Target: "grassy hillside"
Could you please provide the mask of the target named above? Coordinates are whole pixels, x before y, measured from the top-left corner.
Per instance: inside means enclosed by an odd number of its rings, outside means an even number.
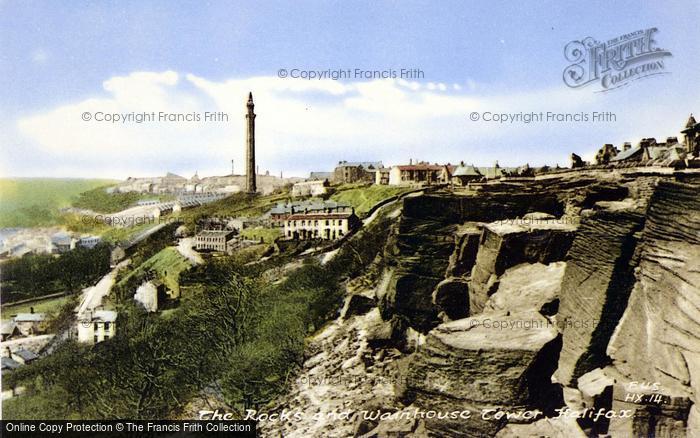
[[[253,217],[261,215],[266,212],[279,202],[286,201],[290,199],[289,193],[285,191],[266,195],[261,195],[253,197],[247,195],[243,193],[238,193],[212,203],[196,208],[183,211],[180,216],[187,226],[193,229],[195,223],[198,218],[215,216],[222,217]]]
[[[3,319],[8,319],[10,315],[13,315],[19,313],[29,313],[32,307],[36,313],[49,313],[57,311],[62,306],[71,300],[71,296],[60,296],[62,297],[57,297],[34,301],[29,303],[15,305],[2,308]]]
[[[117,181],[102,179],[71,179],[49,178],[1,178],[0,183],[0,228],[9,227],[27,227],[56,225],[60,220],[59,209],[70,205],[73,198],[86,191],[102,186],[113,184]]]
[[[182,256],[174,247],[167,247],[153,256],[121,280],[119,284],[126,284],[132,276],[141,274],[150,271],[155,271],[158,276],[169,289],[174,291],[179,292],[179,277],[181,272],[187,269],[191,266],[187,259]]]
[[[165,195],[156,195],[148,193],[138,193],[134,192],[120,193],[108,193],[102,188],[97,188],[82,193],[73,201],[72,205],[77,208],[86,209],[102,213],[114,213],[128,208],[134,205],[137,201],[145,199],[157,199],[163,202],[173,200],[175,196]]]
[[[350,185],[340,186],[337,192],[331,196],[331,200],[348,204],[354,207],[358,215],[364,214],[374,205],[383,200],[414,189],[414,188],[396,186],[380,185]]]

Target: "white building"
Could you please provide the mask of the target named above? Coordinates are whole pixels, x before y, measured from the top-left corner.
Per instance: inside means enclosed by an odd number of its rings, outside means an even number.
[[[80,316],[77,324],[78,332],[78,341],[82,343],[90,343],[95,344],[109,339],[114,337],[116,333],[116,322],[118,314],[114,311],[102,310],[95,310],[86,312]]]
[[[393,185],[435,184],[440,182],[444,166],[420,162],[415,164],[393,166],[390,170],[388,184]]]
[[[349,213],[345,212],[340,213],[336,212],[319,212],[292,214],[286,220],[284,224],[286,239],[305,240],[316,239],[333,240],[341,238],[360,225],[360,221],[353,211]]]
[[[321,181],[308,181],[295,183],[292,188],[292,197],[319,196],[326,194],[329,184],[327,180]]]

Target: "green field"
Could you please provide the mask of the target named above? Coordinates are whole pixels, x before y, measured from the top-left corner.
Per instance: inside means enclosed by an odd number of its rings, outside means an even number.
[[[14,305],[12,306],[3,307],[1,311],[2,315],[2,319],[9,319],[10,315],[14,315],[20,313],[29,313],[32,306],[35,313],[55,313],[65,304],[69,302],[71,298],[70,296],[60,296],[62,297],[49,298],[47,299],[34,301],[30,303]]]
[[[331,196],[331,200],[348,204],[355,208],[356,214],[361,215],[369,211],[374,205],[383,200],[415,189],[415,188],[396,186],[379,185],[373,184],[371,185],[347,185],[339,187],[336,193]]]
[[[282,235],[282,228],[247,228],[242,230],[240,234],[244,237],[248,239],[254,240],[258,240],[262,238],[264,243],[272,243],[276,239]]]
[[[70,206],[72,201],[81,193],[102,186],[113,184],[117,181],[104,179],[74,179],[52,178],[1,178],[0,183],[0,228],[11,227],[25,227],[48,226],[59,224],[61,220],[59,209]]]

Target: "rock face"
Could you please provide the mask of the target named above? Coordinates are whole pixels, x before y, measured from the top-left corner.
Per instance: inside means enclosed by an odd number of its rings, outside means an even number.
[[[380,300],[380,308],[385,319],[397,314],[406,320],[410,326],[422,332],[427,332],[439,323],[438,310],[431,297],[436,286],[443,280],[448,269],[456,274],[462,274],[472,263],[476,232],[471,225],[467,230],[459,225],[471,221],[491,221],[517,217],[533,212],[542,212],[552,214],[562,214],[564,208],[562,203],[554,194],[532,193],[497,193],[470,197],[460,197],[441,195],[427,195],[404,198],[403,212],[389,240],[385,254],[392,273],[390,284]],[[463,250],[453,257],[456,239]]]
[[[652,169],[627,172],[584,169],[570,174],[524,183],[485,184],[477,194],[435,193],[407,198],[388,239],[378,273],[360,293],[348,297],[342,317],[310,342],[312,357],[305,365],[303,373],[377,377],[381,372],[391,377],[377,384],[358,381],[307,388],[296,385],[286,403],[312,413],[342,411],[341,399],[349,402],[356,414],[347,419],[262,428],[276,436],[406,436],[525,437],[644,436],[667,437],[700,436],[700,211],[700,175],[660,173]],[[559,416],[560,410],[632,412],[632,416],[594,419]],[[357,414],[363,407],[379,414],[371,419]]]
[[[500,278],[498,291],[490,297],[485,307],[485,312],[496,311],[510,311],[514,312],[525,309],[533,309],[547,315],[552,315],[557,313],[560,288],[566,266],[566,262],[556,262],[546,265],[541,263],[529,264],[522,264],[505,271],[504,275]]]
[[[669,406],[662,406],[659,412],[664,421],[659,421],[657,425],[647,424],[640,420],[631,424],[632,428],[625,430],[635,434],[655,434],[659,436],[670,436],[671,431],[679,432],[682,428],[670,425],[680,421],[685,428],[689,404],[700,402],[700,185],[662,182],[652,196],[646,222],[641,239],[641,258],[635,276],[636,281],[623,316],[607,348],[615,368],[626,378],[633,381],[658,382],[658,393],[679,401]],[[700,414],[694,404],[692,416]]]
[[[148,281],[141,284],[137,289],[134,296],[134,300],[142,305],[144,309],[148,312],[156,312],[158,309],[158,291],[156,286],[152,282]]]
[[[448,267],[446,277],[457,277],[470,275],[472,269],[476,261],[476,258],[479,247],[479,243],[482,232],[481,228],[474,224],[467,225],[458,227],[455,236],[455,246],[454,251],[450,258]]]
[[[636,265],[635,251],[638,235],[644,224],[644,213],[626,204],[618,208],[614,207],[596,212],[591,216],[582,218],[578,232],[569,253],[561,291],[558,322],[563,329],[563,343],[556,378],[561,384],[570,385],[581,375],[606,364],[607,358],[605,350],[617,322],[622,315],[634,282],[634,269]]]
[[[381,297],[380,304],[383,316],[388,319],[395,314],[409,321],[411,326],[422,331],[427,331],[439,322],[437,309],[432,302],[432,293],[436,285],[443,279],[454,244],[453,234],[457,226],[426,218],[417,218],[403,215],[395,228],[387,250],[387,262],[390,266],[391,273],[386,294]],[[413,198],[406,198],[405,203]]]
[[[453,320],[464,318],[469,315],[469,290],[468,281],[457,278],[448,278],[438,284],[432,296],[433,302],[441,313],[448,319]]]
[[[510,220],[485,226],[481,239],[481,243],[472,272],[470,286],[470,314],[476,314],[482,310],[489,296],[493,294],[498,287],[498,277],[508,269],[522,263],[547,263],[563,260],[567,253],[574,238],[576,229],[574,225],[558,223],[554,221],[533,222],[525,220]]]
[[[442,324],[429,333],[425,343],[413,356],[408,366],[407,385],[399,396],[419,408],[445,412],[469,410],[472,414],[470,419],[425,419],[426,428],[434,433],[449,436],[465,436],[492,435],[506,422],[502,419],[481,419],[483,409],[528,410],[541,409],[546,412],[548,406],[538,405],[536,400],[547,400],[547,404],[557,399],[549,379],[554,369],[559,347],[558,333],[555,327],[541,315],[533,310],[514,314],[498,313],[486,314]]]

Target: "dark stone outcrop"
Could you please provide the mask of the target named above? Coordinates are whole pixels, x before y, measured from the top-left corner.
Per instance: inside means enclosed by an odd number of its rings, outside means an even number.
[[[679,421],[693,423],[700,429],[700,410],[696,407],[700,399],[700,185],[669,182],[661,182],[651,198],[646,222],[641,239],[641,255],[634,288],[631,293],[627,307],[607,350],[615,368],[628,380],[659,383],[658,393],[680,402],[666,406],[652,406],[645,410],[651,424],[659,424],[650,430],[661,437],[662,423],[669,430],[680,431],[677,424],[672,427],[667,424]],[[689,420],[686,408],[688,398],[695,402]],[[638,423],[632,432],[647,433]]]
[[[644,225],[644,214],[629,203],[622,202],[605,210],[597,211],[591,216],[582,218],[578,232],[569,253],[560,295],[559,312],[557,316],[558,324],[563,330],[563,345],[556,377],[559,382],[565,385],[571,385],[577,377],[596,368],[607,365],[608,360],[605,351],[611,335],[624,310],[634,282],[634,269],[637,263],[635,252],[638,235]]]
[[[498,279],[507,269],[523,263],[539,263],[548,264],[552,262],[563,260],[568,252],[575,235],[575,227],[567,224],[547,223],[536,223],[526,222],[524,226],[517,220],[510,222],[485,225],[475,265],[472,271],[470,286],[470,314],[476,314],[482,311],[487,300],[498,289]]]
[[[475,262],[479,246],[479,242],[482,232],[481,228],[473,224],[469,224],[464,226],[460,226],[455,234],[455,246],[454,251],[450,257],[446,277],[452,277],[469,276]]]
[[[541,413],[525,421],[535,421],[554,406],[564,402],[550,381],[560,346],[557,330],[541,315],[534,310],[514,314],[498,313],[486,314],[454,321],[440,325],[429,333],[425,343],[412,357],[408,364],[407,385],[398,389],[400,398],[418,408],[447,412],[467,410],[473,414],[469,419],[426,419],[425,425],[430,432],[443,436],[491,436],[505,424],[505,419],[481,419],[482,409],[504,409],[509,411],[541,409]],[[546,406],[538,404],[537,400],[545,401]]]
[[[469,296],[468,281],[457,278],[448,278],[437,285],[433,293],[432,298],[439,311],[451,320],[466,318],[469,314]]]
[[[434,220],[402,216],[394,228],[385,252],[388,268],[389,278],[386,290],[382,291],[379,302],[383,317],[388,320],[395,314],[407,319],[412,327],[425,332],[439,323],[437,309],[432,302],[432,293],[436,285],[443,279],[454,244],[453,234],[456,228],[455,224],[447,224]],[[405,202],[409,200],[415,198],[406,198]]]
[[[341,318],[346,319],[356,315],[361,315],[368,312],[376,306],[376,302],[374,298],[364,294],[356,293],[347,296],[343,309],[341,311]]]
[[[555,262],[548,265],[539,263],[531,264],[522,264],[507,270],[499,280],[498,291],[491,296],[485,305],[485,311],[508,311],[515,312],[528,309],[537,310],[544,315],[552,315],[557,314],[560,289],[563,276],[566,266],[565,262]]]

